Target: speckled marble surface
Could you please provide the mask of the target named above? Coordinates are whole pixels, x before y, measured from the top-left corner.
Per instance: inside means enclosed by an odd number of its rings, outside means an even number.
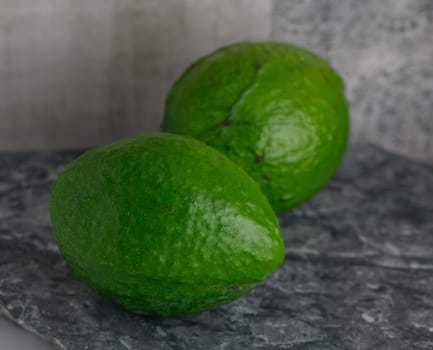
[[[324,191],[307,204],[280,217],[287,249],[285,263],[270,279],[245,298],[216,310],[186,319],[159,319],[132,315],[98,297],[70,275],[53,241],[47,206],[51,184],[59,170],[80,153],[42,153],[0,154],[0,313],[14,320],[22,326],[65,349],[75,350],[90,349],[225,349],[368,350],[433,349],[433,168],[385,152],[375,147],[357,145],[350,149],[339,173]]]

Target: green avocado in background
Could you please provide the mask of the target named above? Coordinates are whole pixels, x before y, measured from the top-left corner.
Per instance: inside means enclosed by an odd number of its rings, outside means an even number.
[[[257,182],[277,213],[297,206],[313,196],[328,182],[335,172],[343,156],[348,138],[349,126],[348,106],[344,94],[344,84],[339,76],[326,61],[306,50],[286,43],[259,42],[235,44],[218,50],[192,64],[173,86],[167,98],[162,131],[193,136],[222,152],[244,169]]]
[[[284,257],[283,241],[277,219],[269,203],[255,182],[240,168],[222,154],[192,138],[167,134],[157,134],[128,139],[88,151],[70,164],[60,173],[53,186],[50,202],[50,209],[55,238],[68,265],[75,275],[96,291],[130,311],[149,315],[170,316],[185,316],[208,310],[232,301],[249,292],[281,264]]]

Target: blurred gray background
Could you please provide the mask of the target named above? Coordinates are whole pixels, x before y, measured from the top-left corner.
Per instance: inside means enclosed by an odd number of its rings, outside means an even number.
[[[352,116],[352,142],[366,141],[377,143],[390,150],[433,163],[433,0],[130,0],[0,0],[0,150],[59,149],[99,145],[127,136],[149,131],[157,131],[162,117],[164,99],[173,81],[192,60],[220,46],[242,40],[274,40],[287,41],[306,47],[326,57],[345,78]]]

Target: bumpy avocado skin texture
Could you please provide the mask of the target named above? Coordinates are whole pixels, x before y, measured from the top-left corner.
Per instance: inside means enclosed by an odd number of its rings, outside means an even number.
[[[132,138],[89,151],[71,163],[60,173],[53,186],[50,202],[51,217],[55,238],[68,265],[74,274],[99,293],[130,311],[149,315],[170,316],[185,316],[208,310],[232,301],[249,292],[281,264],[285,255],[280,228],[270,205],[255,182],[240,168],[220,153],[192,138],[167,134],[159,134]]]
[[[162,131],[190,135],[214,147],[225,154],[244,169],[258,183],[277,213],[290,209],[304,202],[318,192],[333,176],[344,154],[349,134],[349,117],[348,106],[345,98],[343,81],[327,62],[307,50],[284,43],[261,42],[237,44],[223,48],[197,61],[185,71],[172,88],[166,100],[166,107]]]

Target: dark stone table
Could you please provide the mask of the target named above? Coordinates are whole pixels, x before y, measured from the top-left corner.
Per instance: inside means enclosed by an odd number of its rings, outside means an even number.
[[[53,241],[47,206],[51,184],[59,170],[80,153],[28,153],[0,155],[0,313],[14,320],[20,325],[65,349],[104,349],[215,349],[368,350],[433,349],[433,168],[385,152],[370,146],[352,146],[338,175],[316,198],[299,208],[280,217],[286,245],[286,260],[283,266],[253,292],[241,300],[213,311],[185,319],[159,319],[130,314],[100,298],[71,276]]]

